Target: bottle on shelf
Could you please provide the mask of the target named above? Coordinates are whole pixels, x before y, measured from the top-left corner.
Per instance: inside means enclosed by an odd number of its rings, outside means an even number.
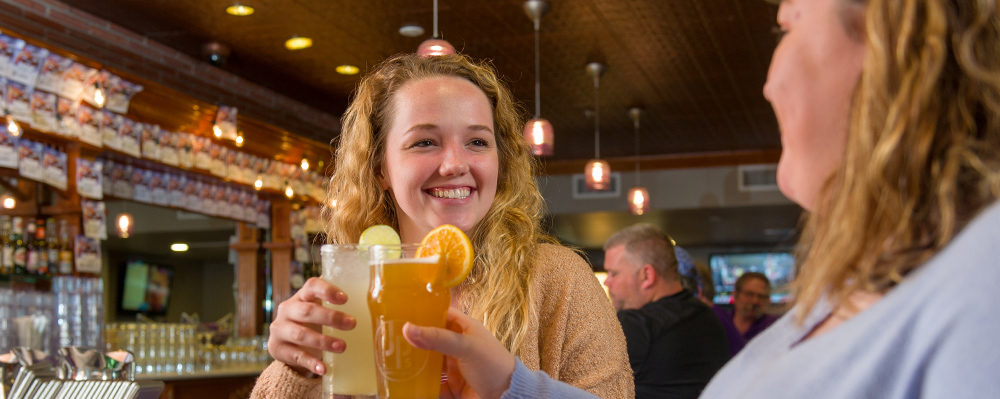
[[[37,219],[36,224],[36,234],[34,240],[34,245],[36,252],[36,274],[41,275],[49,275],[50,273],[48,257],[48,246],[46,240],[46,232],[45,221],[42,219]]]
[[[59,235],[58,267],[55,272],[61,275],[72,275],[74,271],[73,258],[73,244],[70,240],[70,236],[69,227],[66,220],[60,220]]]
[[[46,220],[46,234],[47,262],[47,267],[49,274],[55,274],[59,267],[59,243],[57,238],[56,221],[53,217]]]
[[[25,274],[27,270],[27,244],[23,234],[23,219],[20,217],[14,217],[12,220],[12,228],[11,239],[13,242],[13,256],[14,274]]]
[[[12,232],[10,218],[5,215],[0,218],[0,276],[9,277],[13,272],[13,258],[14,244],[11,238]]]
[[[34,275],[38,273],[39,249],[36,244],[35,238],[37,230],[37,225],[30,219],[24,221],[25,231],[23,235],[23,241],[25,241],[25,260],[25,273],[27,274]]]

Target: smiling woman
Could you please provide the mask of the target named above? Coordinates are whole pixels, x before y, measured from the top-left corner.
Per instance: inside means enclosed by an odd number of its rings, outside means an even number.
[[[424,57],[411,54],[392,57],[360,81],[356,94],[344,117],[328,197],[338,205],[324,210],[327,238],[336,243],[354,243],[368,226],[383,224],[398,229],[403,242],[417,242],[432,229],[443,224],[453,224],[469,234],[476,255],[471,273],[464,283],[451,289],[452,307],[484,323],[487,330],[529,369],[542,370],[565,382],[606,398],[634,398],[634,389],[623,334],[613,311],[587,263],[573,251],[555,244],[540,228],[543,200],[535,182],[537,163],[521,133],[523,121],[508,89],[501,84],[492,68],[459,55]],[[316,306],[314,298],[343,304],[338,288],[315,278],[279,307],[277,318],[271,325],[270,352],[277,361],[263,373],[254,392],[255,398],[299,397],[319,387],[318,382],[302,376],[328,372],[317,358],[319,350],[343,352],[343,342],[303,328],[309,322],[344,329],[353,328],[353,317]],[[449,372],[448,389],[460,393],[464,380]]]

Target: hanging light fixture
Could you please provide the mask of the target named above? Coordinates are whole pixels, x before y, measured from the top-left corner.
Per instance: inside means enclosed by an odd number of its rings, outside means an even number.
[[[128,238],[133,229],[134,221],[133,217],[130,213],[123,212],[118,215],[116,224],[118,236],[122,238]]]
[[[256,180],[254,182],[254,187],[257,191],[261,190],[263,183],[262,181],[263,177],[262,173],[258,173]]]
[[[15,208],[16,204],[16,200],[13,196],[6,194],[2,194],[4,195],[0,195],[0,203],[4,209],[11,209]]]
[[[105,98],[103,90],[98,82],[95,82],[94,85],[95,88],[94,93],[94,104],[99,108],[104,108],[106,98]]]
[[[433,35],[431,39],[426,40],[420,44],[417,50],[417,54],[423,56],[434,56],[451,54],[455,54],[456,52],[453,46],[448,42],[440,38],[438,28],[438,0],[433,0]]]
[[[543,0],[527,0],[523,6],[526,13],[534,22],[535,40],[535,114],[534,118],[527,122],[524,128],[523,133],[531,148],[533,154],[537,156],[553,156],[553,128],[550,122],[540,117],[540,50],[539,39],[541,18],[550,10],[550,2]]]
[[[636,185],[629,190],[627,197],[629,212],[634,215],[641,215],[649,211],[650,207],[650,197],[647,189],[640,184],[640,164],[639,160],[640,144],[640,118],[643,111],[641,108],[634,107],[629,110],[629,117],[634,121],[635,139],[635,177]]]
[[[587,162],[585,169],[585,177],[586,187],[591,190],[605,190],[609,189],[610,183],[610,166],[607,161],[600,159],[600,150],[599,146],[600,142],[599,123],[600,108],[599,95],[599,86],[600,78],[606,69],[606,65],[598,62],[590,62],[586,67],[588,74],[592,76],[594,82],[595,94],[595,107],[594,111],[595,131],[595,158]]]
[[[242,147],[245,141],[242,131],[239,131],[237,136],[234,141],[235,141],[236,148],[237,147]]]
[[[300,163],[300,166],[302,170],[308,170],[310,166],[310,165],[307,159],[305,158],[303,158]]]
[[[294,192],[292,187],[290,183],[286,181],[286,186],[284,192],[286,196],[286,197],[291,198],[294,196]]]
[[[6,115],[5,118],[7,131],[14,137],[18,137],[22,134],[23,130],[17,122],[10,113],[5,111]]]

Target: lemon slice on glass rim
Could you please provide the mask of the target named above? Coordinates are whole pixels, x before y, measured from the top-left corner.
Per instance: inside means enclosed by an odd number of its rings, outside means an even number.
[[[444,269],[442,281],[445,287],[453,287],[462,283],[469,275],[473,266],[474,254],[471,241],[461,229],[452,225],[446,224],[433,229],[425,236],[416,254],[417,258],[429,257],[437,255],[441,256]]]
[[[401,241],[400,237],[396,231],[391,227],[386,225],[375,225],[364,230],[359,239],[358,249],[365,251],[371,246],[376,245],[400,245]]]

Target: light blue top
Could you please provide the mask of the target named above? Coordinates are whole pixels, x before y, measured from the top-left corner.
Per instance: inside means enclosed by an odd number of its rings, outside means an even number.
[[[823,302],[814,307],[801,327],[794,323],[794,309],[758,336],[720,371],[705,389],[701,398],[1000,398],[1000,348],[997,337],[1000,329],[1000,204],[994,204],[985,210],[944,249],[872,306],[830,331],[800,343],[803,337],[830,313],[830,304]],[[502,398],[593,398],[589,393],[550,378],[543,372],[532,372],[518,361],[509,389]]]
[[[1000,348],[997,337],[1000,332],[1000,206],[995,204],[985,210],[943,250],[914,272],[879,301],[834,329],[800,343],[803,337],[830,313],[831,307],[826,301],[815,307],[801,327],[795,324],[793,309],[762,333],[720,371],[705,389],[701,398],[1000,398]]]

